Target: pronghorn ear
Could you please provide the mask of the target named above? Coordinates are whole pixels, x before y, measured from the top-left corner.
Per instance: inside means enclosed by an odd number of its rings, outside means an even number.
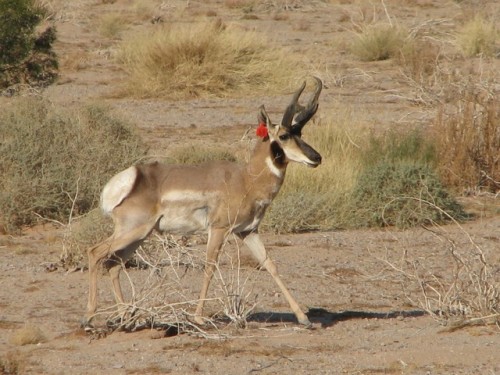
[[[257,135],[262,138],[271,137],[269,138],[274,139],[274,134],[277,130],[277,126],[272,124],[272,122],[269,117],[269,116],[266,111],[264,105],[260,106],[258,116],[259,126],[257,129]]]

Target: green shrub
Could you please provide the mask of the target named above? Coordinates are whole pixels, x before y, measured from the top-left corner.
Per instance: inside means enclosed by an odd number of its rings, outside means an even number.
[[[102,187],[110,176],[128,166],[146,153],[146,149],[137,135],[127,123],[113,116],[103,107],[90,106],[81,111],[64,113],[53,108],[43,101],[35,99],[20,99],[0,114],[0,205],[1,220],[8,231],[15,230],[25,225],[33,224],[37,219],[37,215],[56,220],[67,220],[69,213],[73,210],[74,215],[85,213],[97,205]]]
[[[382,161],[372,167],[365,169],[360,175],[358,183],[353,192],[353,200],[354,216],[358,226],[396,226],[402,228],[434,222],[442,222],[449,219],[443,212],[444,211],[454,218],[461,219],[465,217],[463,210],[453,197],[451,197],[443,187],[437,175],[428,165],[404,162],[392,162]]]
[[[51,46],[56,37],[55,29],[50,26],[37,35],[35,32],[35,28],[41,20],[45,12],[44,8],[38,5],[32,0],[0,0],[0,88],[8,87],[14,84],[23,83],[33,85],[43,85],[50,84],[57,76],[57,60]]]

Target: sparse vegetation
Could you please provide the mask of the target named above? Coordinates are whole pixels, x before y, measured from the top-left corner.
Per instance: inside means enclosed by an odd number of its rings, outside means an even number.
[[[106,180],[114,173],[137,160],[145,154],[146,150],[139,137],[126,122],[112,116],[108,110],[97,106],[90,106],[76,113],[67,113],[53,108],[47,102],[34,98],[29,99],[20,99],[0,114],[0,173],[3,177],[0,181],[0,204],[1,220],[8,231],[13,231],[23,226],[35,223],[40,217],[62,221],[67,220],[71,211],[75,215],[82,214],[95,207],[99,199],[101,189]]]
[[[264,92],[270,88],[282,89],[291,83],[289,78],[298,72],[299,61],[294,61],[293,56],[269,44],[261,37],[254,33],[240,31],[235,29],[229,31],[222,23],[214,23],[184,26],[159,26],[147,32],[131,37],[121,44],[118,59],[129,75],[127,85],[122,94],[140,97],[149,97],[156,96],[172,98],[185,98],[203,96],[214,96],[241,95],[251,92],[253,95]]]

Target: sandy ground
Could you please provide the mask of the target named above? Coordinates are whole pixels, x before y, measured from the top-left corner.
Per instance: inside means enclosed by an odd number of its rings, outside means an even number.
[[[284,235],[264,234],[263,238],[285,281],[313,323],[312,330],[298,326],[283,297],[269,275],[243,262],[242,274],[249,300],[258,302],[244,329],[228,324],[209,330],[210,338],[188,333],[166,337],[150,329],[130,333],[114,332],[102,338],[84,332],[78,325],[86,306],[87,278],[86,270],[68,273],[57,264],[62,248],[63,231],[50,225],[29,229],[22,237],[0,236],[0,361],[5,373],[55,374],[132,374],[136,373],[279,374],[500,374],[500,336],[496,326],[474,325],[458,329],[446,327],[409,300],[417,301],[423,298],[418,288],[388,264],[398,266],[404,255],[431,267],[434,273],[446,280],[454,266],[446,239],[452,238],[462,251],[480,246],[491,266],[492,277],[498,283],[500,276],[500,217],[490,214],[462,226],[446,226],[444,238],[424,229],[346,231]],[[111,2],[80,0],[74,2],[52,1],[58,33],[56,48],[61,60],[61,76],[56,84],[40,92],[56,105],[77,107],[89,102],[104,101],[137,125],[156,154],[186,139],[232,145],[255,121],[256,108],[262,103],[269,103],[270,112],[280,113],[288,97],[272,93],[263,97],[228,99],[200,99],[176,102],[111,98],[123,74],[110,58],[114,43],[97,34],[95,19],[108,12],[124,12],[134,5],[132,1]],[[193,20],[215,11],[218,17],[237,26],[269,33],[277,41],[303,55],[325,82],[320,111],[328,111],[344,104],[360,108],[375,126],[425,126],[433,115],[434,108],[418,106],[400,97],[412,96],[412,88],[400,78],[398,68],[386,62],[360,63],[338,46],[349,25],[345,16],[372,9],[368,2],[333,1],[261,2],[271,5],[257,9],[258,19],[243,19],[241,9],[222,1],[159,1],[154,11],[170,22]],[[387,2],[393,17],[410,26],[430,20],[446,19],[442,32],[447,34],[463,14],[466,3],[424,1]],[[196,298],[203,271],[200,267],[189,267],[176,282],[186,298]],[[20,345],[15,342],[22,331],[35,332],[37,327],[46,339],[38,344]],[[234,240],[221,261],[221,275],[234,273],[231,260],[236,253]],[[107,278],[102,277],[99,293],[101,307],[110,307],[113,301]],[[129,276],[138,289],[147,280],[150,270],[129,269]],[[491,14],[500,14],[499,6],[493,1],[485,4]],[[202,258],[203,243],[186,248]],[[221,281],[216,280],[210,292],[221,297]],[[285,17],[277,18],[276,4],[289,4],[289,9],[280,11]],[[498,201],[473,201],[476,206],[498,204]],[[209,307],[214,313],[219,307],[215,301]],[[0,105],[8,105],[9,98],[0,98]]]

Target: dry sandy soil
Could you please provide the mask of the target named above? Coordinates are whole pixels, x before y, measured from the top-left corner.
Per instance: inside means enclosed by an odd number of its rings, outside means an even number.
[[[287,235],[264,234],[264,240],[284,279],[313,322],[313,329],[299,327],[269,275],[244,264],[242,275],[249,280],[244,287],[258,303],[245,328],[237,328],[230,322],[208,332],[218,340],[188,333],[166,337],[148,329],[130,333],[114,332],[102,338],[84,332],[78,325],[86,306],[87,278],[86,270],[68,273],[56,265],[62,250],[63,230],[47,225],[29,230],[20,237],[0,236],[0,369],[35,374],[97,373],[118,374],[149,373],[267,374],[282,373],[313,374],[500,374],[500,337],[497,326],[475,325],[450,330],[408,301],[423,299],[419,289],[391,268],[386,260],[398,265],[404,255],[427,264],[445,281],[454,268],[446,238],[423,229],[405,231],[387,230],[367,230]],[[374,127],[425,126],[433,116],[434,107],[417,106],[408,98],[415,94],[412,88],[400,75],[399,68],[390,62],[360,63],[336,43],[349,34],[349,15],[359,17],[361,9],[368,13],[373,8],[368,1],[270,1],[253,12],[257,17],[244,19],[241,7],[230,7],[235,1],[157,1],[153,14],[168,22],[189,22],[215,16],[236,27],[267,33],[277,42],[303,55],[313,72],[322,77],[326,86],[321,98],[320,112],[342,105],[354,106],[370,120]],[[232,145],[255,121],[256,109],[264,102],[275,117],[284,108],[288,95],[273,92],[264,97],[229,99],[200,99],[176,102],[114,98],[112,94],[123,75],[111,58],[114,43],[97,32],[96,22],[104,13],[129,12],[139,1],[47,1],[53,9],[58,35],[56,49],[61,61],[60,77],[57,83],[39,93],[58,106],[77,106],[96,101],[106,102],[137,125],[155,153],[164,152],[174,145],[196,140]],[[386,1],[391,17],[411,27],[432,20],[442,20],[443,34],[450,33],[468,9],[468,2],[417,0],[413,1]],[[500,217],[490,214],[462,226],[445,227],[446,237],[454,240],[459,248],[473,250],[476,243],[488,259],[496,283],[500,279]],[[186,297],[195,298],[202,273],[201,267],[191,267],[178,282]],[[38,327],[46,338],[37,344],[21,345],[15,343],[24,330],[34,333]],[[99,295],[101,307],[113,305],[112,296],[104,276]],[[138,288],[151,271],[131,269],[128,274]],[[477,211],[493,211],[484,208],[499,201],[472,199]],[[483,7],[491,14],[500,14],[499,5],[494,1],[485,1]],[[223,258],[221,272],[232,272],[229,258]],[[211,292],[220,296],[220,281],[215,281]],[[190,247],[193,252],[201,252],[204,246],[195,244]],[[228,253],[234,255],[234,243],[230,243]],[[1,98],[0,105],[8,104],[8,98]],[[215,302],[210,308],[218,310]]]

